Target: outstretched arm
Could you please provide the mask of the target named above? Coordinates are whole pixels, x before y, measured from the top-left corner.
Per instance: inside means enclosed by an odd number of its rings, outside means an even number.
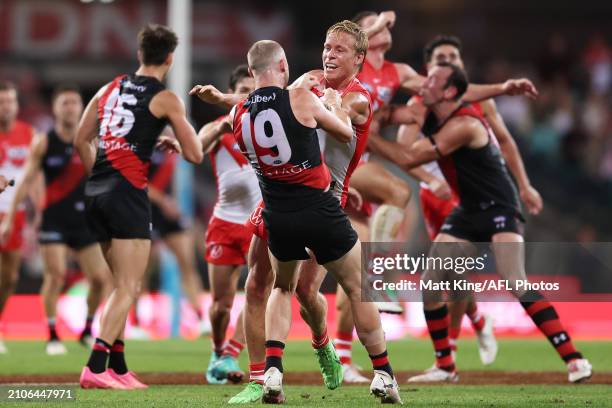
[[[232,131],[231,125],[228,119],[229,116],[223,119],[211,122],[208,123],[201,128],[198,134],[198,136],[202,144],[204,154],[209,153],[218,143],[221,138],[224,134]]]
[[[394,11],[385,11],[380,13],[374,23],[368,27],[364,27],[363,30],[367,34],[368,38],[370,38],[382,31],[386,27],[392,28],[395,25],[396,15]]]
[[[212,85],[196,85],[190,90],[189,95],[194,95],[204,102],[210,104],[222,106],[229,109],[243,100],[249,95],[243,94],[224,93],[220,91]]]
[[[508,166],[518,185],[521,198],[528,210],[530,214],[537,214],[542,210],[543,206],[542,198],[539,193],[531,184],[524,165],[522,158],[515,141],[506,126],[503,119],[497,110],[495,103],[492,99],[490,99],[481,103],[485,116],[493,131],[499,143],[502,154]]]

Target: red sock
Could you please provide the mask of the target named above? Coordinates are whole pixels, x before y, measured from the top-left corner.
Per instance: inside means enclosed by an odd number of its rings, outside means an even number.
[[[259,384],[263,384],[265,367],[266,365],[265,360],[264,362],[249,364],[249,381],[251,382],[255,382]]]
[[[453,326],[449,327],[449,343],[452,351],[457,351],[457,347],[456,343],[459,336],[460,335],[461,327],[451,327]]]
[[[484,316],[481,314],[477,307],[475,303],[473,309],[466,311],[466,313],[468,316],[470,320],[475,331],[479,332],[483,329],[485,322]]]
[[[352,361],[352,344],[353,332],[342,332],[338,331],[335,342],[335,347],[340,360],[341,364],[346,365],[351,365]]]
[[[236,358],[240,355],[241,351],[244,349],[244,345],[237,341],[233,339],[230,339],[228,343],[225,346],[223,350],[222,356],[230,356]]]
[[[528,299],[532,301],[525,301],[521,300],[521,304],[532,320],[544,335],[547,337],[562,359],[567,363],[573,360],[582,358],[582,354],[576,350],[570,337],[562,325],[553,305],[548,302],[538,291],[532,291],[523,295],[522,299]]]
[[[394,377],[393,371],[389,362],[388,355],[386,350],[382,353],[377,355],[369,355],[374,370],[384,371],[388,373],[392,377]]]
[[[327,329],[325,329],[324,333],[320,336],[315,336],[313,333],[311,343],[313,348],[315,349],[319,349],[325,347],[329,342],[328,334],[327,333]]]
[[[445,305],[436,310],[424,310],[428,330],[434,346],[436,362],[436,366],[441,369],[451,372],[455,370],[455,366],[453,357],[451,353],[451,349],[448,332],[449,324],[448,307]]]

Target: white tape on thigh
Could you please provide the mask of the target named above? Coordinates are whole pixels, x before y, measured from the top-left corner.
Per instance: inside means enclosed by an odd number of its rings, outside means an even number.
[[[382,204],[376,211],[373,217],[371,227],[371,241],[376,242],[393,242],[398,233],[404,218],[404,209],[399,207],[386,204]]]

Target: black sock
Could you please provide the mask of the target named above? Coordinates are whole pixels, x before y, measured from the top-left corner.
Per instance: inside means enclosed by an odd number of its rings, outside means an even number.
[[[48,319],[48,325],[49,337],[49,341],[59,340],[59,338],[56,331],[55,323],[55,319],[54,318],[52,319]]]
[[[284,342],[276,341],[266,341],[265,345],[266,349],[266,360],[265,371],[272,367],[276,367],[282,374],[283,371],[282,358],[285,346]]]
[[[389,374],[393,378],[394,376],[393,371],[388,359],[388,354],[386,350],[382,353],[377,355],[369,355],[372,362],[373,368],[375,370],[384,371]]]
[[[120,340],[116,340],[111,348],[110,353],[108,368],[112,368],[114,372],[121,375],[127,373],[128,371],[125,359],[124,348],[124,342]]]
[[[82,335],[91,335],[92,330],[93,316],[88,316],[86,319],[86,323]]]
[[[109,353],[110,353],[111,345],[100,339],[96,337],[96,340],[92,348],[92,350],[87,366],[93,373],[103,373],[106,369],[106,364]]]

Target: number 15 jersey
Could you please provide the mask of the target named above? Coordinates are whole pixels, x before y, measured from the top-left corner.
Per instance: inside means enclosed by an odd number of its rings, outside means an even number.
[[[329,189],[331,179],[329,171],[323,160],[316,129],[304,126],[296,119],[290,104],[289,91],[276,87],[265,87],[256,90],[235,107],[233,119],[234,135],[242,151],[247,157],[258,177],[263,200],[267,210],[284,212],[301,210],[319,202],[322,198],[322,193]]]
[[[97,108],[99,129],[99,142],[96,159],[86,189],[86,195],[96,195],[111,191],[120,186],[130,185],[138,189],[146,189],[148,182],[148,169],[153,149],[162,130],[167,125],[167,120],[155,117],[148,108],[153,97],[166,88],[156,78],[131,74],[118,76],[108,85],[99,100]]]

